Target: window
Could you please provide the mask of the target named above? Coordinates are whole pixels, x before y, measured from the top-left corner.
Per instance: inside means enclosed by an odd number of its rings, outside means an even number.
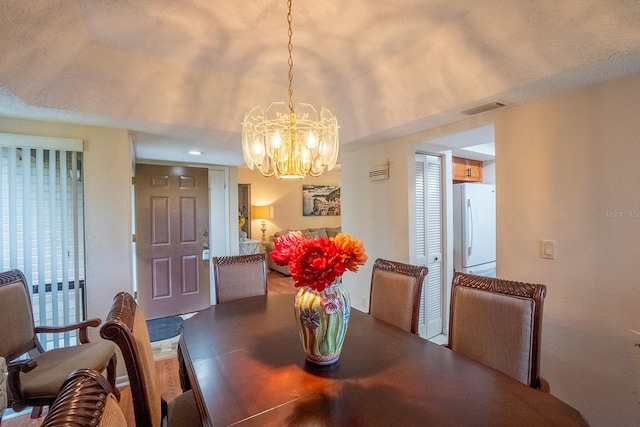
[[[85,318],[84,273],[83,187],[82,176],[82,140],[35,137],[20,135],[0,134],[0,270],[21,269],[29,282],[35,321],[37,325],[59,325],[72,323]],[[72,344],[76,341],[75,333],[66,333],[59,336],[40,337],[47,348]]]

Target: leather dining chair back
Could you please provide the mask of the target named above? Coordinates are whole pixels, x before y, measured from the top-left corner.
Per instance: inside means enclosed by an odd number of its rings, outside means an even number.
[[[162,399],[151,344],[144,314],[130,293],[122,292],[115,296],[110,310],[100,332],[102,337],[115,342],[121,350],[126,366],[130,384],[136,423],[137,426],[158,427],[165,424],[169,427],[184,426],[201,426],[201,421],[192,390],[190,390],[179,395],[168,403]]]
[[[218,303],[228,302],[236,299],[259,295],[266,295],[267,291],[267,265],[265,253],[243,255],[215,257],[212,260],[214,272],[215,285]]]
[[[455,272],[452,283],[448,345],[450,349],[504,373],[531,387],[549,391],[548,383],[539,376],[542,314],[544,300],[546,293],[546,285],[532,284]]]
[[[427,267],[414,265],[378,258],[374,263],[372,274],[369,311],[372,316],[418,335],[419,307],[424,280],[428,272]]]
[[[127,425],[126,419],[119,405],[115,390],[99,372],[88,369],[81,369],[73,372],[64,383],[59,394],[51,406],[41,425],[43,427],[93,426],[98,427],[123,427]]]
[[[72,372],[79,368],[90,368],[100,372],[106,369],[109,382],[115,387],[117,357],[115,344],[100,339],[89,343],[88,328],[100,326],[101,321],[97,317],[73,324],[57,326],[36,326],[34,320],[31,299],[26,278],[20,270],[11,270],[0,273],[0,355],[6,359],[8,375],[7,380],[8,404],[14,411],[20,411],[29,405],[34,407],[33,416],[39,416],[43,406],[48,406],[54,401],[63,383]],[[63,333],[77,330],[78,345],[69,346],[45,350],[37,334]],[[25,355],[29,357],[22,359],[18,358]],[[40,289],[45,290],[43,284]]]

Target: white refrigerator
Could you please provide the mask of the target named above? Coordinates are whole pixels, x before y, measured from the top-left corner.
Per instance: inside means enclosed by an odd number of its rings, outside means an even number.
[[[454,271],[461,271],[466,273],[484,276],[495,277],[496,273],[496,194],[494,185],[477,183],[453,184],[453,206],[454,266]]]

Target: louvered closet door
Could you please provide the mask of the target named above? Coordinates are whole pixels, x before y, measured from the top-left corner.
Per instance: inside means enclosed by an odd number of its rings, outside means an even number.
[[[429,270],[424,284],[421,304],[420,319],[420,335],[427,339],[443,333],[444,300],[442,262],[442,164],[441,157],[416,153],[416,251],[418,264],[427,266]]]

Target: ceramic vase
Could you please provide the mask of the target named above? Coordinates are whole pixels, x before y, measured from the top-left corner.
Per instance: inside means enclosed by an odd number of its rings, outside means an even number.
[[[343,284],[340,277],[332,285],[319,292],[307,287],[301,287],[296,294],[294,305],[295,319],[307,361],[319,365],[330,365],[338,361],[348,326],[350,311],[350,296]]]

